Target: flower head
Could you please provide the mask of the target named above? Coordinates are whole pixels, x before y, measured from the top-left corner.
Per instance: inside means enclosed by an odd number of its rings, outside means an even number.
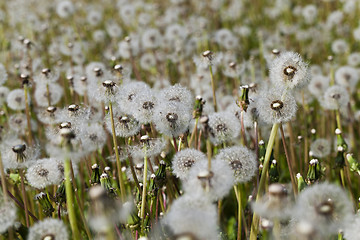
[[[270,72],[269,77],[272,83],[279,87],[283,89],[286,88],[292,89],[296,87],[300,87],[307,83],[309,79],[310,73],[309,75],[308,64],[303,61],[301,57],[298,53],[290,52],[282,52],[279,56],[275,58],[270,67]]]

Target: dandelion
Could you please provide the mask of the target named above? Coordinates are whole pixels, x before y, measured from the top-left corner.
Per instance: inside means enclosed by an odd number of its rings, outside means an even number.
[[[158,29],[152,28],[148,29],[146,29],[142,35],[142,46],[146,49],[154,49],[158,47],[159,47],[162,42],[162,36]]]
[[[321,102],[320,102],[322,106],[326,109],[333,110],[340,109],[346,107],[350,100],[349,94],[344,87],[338,85],[334,85],[334,86],[329,87],[324,94],[324,96]]]
[[[218,239],[217,214],[215,206],[208,201],[204,200],[193,199],[191,196],[182,196],[173,203],[171,208],[163,220],[163,223],[171,229],[174,237],[178,236],[179,238],[186,237],[192,239],[203,239],[214,240]]]
[[[309,80],[310,76],[308,68],[308,64],[303,61],[301,57],[298,53],[290,52],[282,52],[279,56],[275,58],[270,67],[269,77],[272,83],[277,87],[281,89],[287,88],[292,89],[296,87],[300,87],[306,84]]]
[[[42,84],[37,85],[37,87],[34,94],[37,105],[43,107],[47,107],[50,103],[54,105],[56,105],[61,99],[63,95],[63,89],[59,84],[55,83],[50,83],[52,84],[47,84],[47,86]]]
[[[26,178],[31,186],[36,188],[38,189],[42,189],[48,186],[55,184],[59,184],[63,177],[63,174],[59,169],[55,159],[47,158],[38,160],[32,165],[27,169]]]
[[[134,100],[137,95],[141,94],[142,91],[150,89],[150,88],[146,83],[142,82],[139,82],[134,81],[121,85],[120,91],[117,96],[117,100],[118,104],[123,112],[126,114],[131,114],[134,108]]]
[[[184,180],[187,178],[189,171],[194,164],[199,161],[206,161],[207,163],[207,158],[205,154],[200,151],[193,149],[185,149],[176,153],[173,158],[172,163],[173,172],[176,176],[182,180]]]
[[[258,101],[258,105],[257,107],[260,119],[267,123],[281,123],[290,121],[294,117],[296,113],[297,107],[296,102],[293,96],[288,94],[284,94],[274,89],[260,94]]]
[[[70,1],[65,0],[58,3],[56,7],[56,12],[59,16],[59,17],[63,18],[67,18],[69,17],[74,13],[75,9],[73,3]]]
[[[154,116],[154,123],[156,123],[156,127],[159,132],[166,136],[173,137],[177,137],[187,131],[189,126],[190,121],[192,116],[188,108],[184,104],[168,102],[164,102],[159,104],[155,111]]]
[[[311,151],[313,156],[320,158],[321,158],[325,157],[329,155],[331,150],[331,146],[330,141],[327,141],[329,140],[318,138],[320,139],[317,139],[312,143],[310,147],[310,151]]]
[[[351,202],[348,198],[346,193],[339,187],[333,184],[327,183],[322,183],[320,184],[316,184],[302,191],[297,200],[295,214],[299,220],[305,220],[311,222],[317,230],[324,234],[330,235],[331,234],[337,234],[338,230],[343,229],[351,216],[353,211]]]
[[[354,90],[359,80],[359,76],[360,77],[358,72],[357,69],[354,68],[349,66],[343,66],[336,70],[335,75],[335,79],[336,83],[342,86],[351,90],[352,91]]]
[[[235,146],[233,147],[225,148],[221,150],[215,157],[216,160],[221,160],[227,162],[233,171],[233,174],[235,179],[234,183],[242,183],[250,181],[254,176],[257,169],[257,163],[255,154],[247,148],[243,146]]]
[[[186,194],[191,195],[195,198],[199,198],[199,196],[203,196],[212,201],[220,199],[227,195],[229,191],[233,185],[234,181],[234,173],[229,164],[224,161],[212,160],[211,165],[211,171],[208,170],[208,161],[199,161],[195,163],[189,171],[187,179],[183,182],[183,186]]]
[[[193,96],[191,92],[185,87],[184,87],[179,84],[175,84],[177,85],[170,86],[161,90],[160,93],[159,99],[161,99],[161,101],[166,101],[171,102],[180,103],[189,108],[192,109],[193,105]]]
[[[36,240],[43,239],[41,240],[49,239],[64,240],[68,240],[69,238],[68,231],[67,233],[67,228],[63,221],[56,219],[47,218],[34,224],[29,230],[28,236],[27,240]]]
[[[119,110],[115,110],[114,113],[114,120],[115,132],[117,136],[124,137],[130,137],[135,135],[140,132],[141,126],[141,125],[138,120],[133,117],[134,116],[119,113]],[[106,126],[109,132],[111,133],[112,129],[111,128],[111,122],[110,115],[105,115],[105,120]]]
[[[331,50],[336,54],[345,54],[347,51],[348,53],[349,47],[346,41],[342,39],[337,39],[333,41],[331,45]]]
[[[151,89],[146,89],[135,97],[133,101],[134,109],[133,107],[132,112],[131,112],[135,119],[137,119],[140,123],[144,124],[152,122],[155,109],[158,104],[158,99],[155,94]]]
[[[80,131],[79,135],[79,139],[81,139],[82,146],[84,146],[85,150],[90,153],[91,152],[95,151],[102,148],[106,142],[107,138],[107,136],[102,124],[98,123],[90,123],[90,124],[83,126]]]
[[[318,98],[321,98],[326,90],[329,86],[330,82],[330,78],[322,75],[313,75],[311,80],[308,86],[308,90],[309,90],[311,94]]]
[[[269,190],[268,194],[259,201],[252,204],[252,207],[255,213],[264,218],[272,220],[283,220],[287,219],[291,216],[292,212],[292,203],[287,190],[283,185],[276,183],[269,185]]]
[[[210,140],[215,144],[219,144],[233,140],[239,135],[240,129],[240,124],[238,120],[237,120],[235,116],[228,112],[220,112],[218,113],[214,113],[209,115],[209,119],[208,123],[210,136]]]
[[[24,110],[25,108],[25,95],[23,90],[21,89],[17,89],[10,91],[10,92],[7,96],[7,104],[11,109],[16,110]]]

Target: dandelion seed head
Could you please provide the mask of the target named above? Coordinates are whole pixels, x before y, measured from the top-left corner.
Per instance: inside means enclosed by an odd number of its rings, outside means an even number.
[[[307,84],[310,78],[310,74],[308,68],[308,64],[303,61],[301,57],[298,53],[290,52],[284,52],[277,56],[273,61],[270,67],[269,77],[272,83],[277,87],[281,89],[287,88],[292,89],[296,87],[301,87],[306,84]]]
[[[267,123],[278,123],[290,121],[294,117],[296,113],[297,107],[296,102],[293,96],[288,94],[283,95],[279,92],[274,89],[273,90],[267,91],[260,94],[257,107],[260,119]]]
[[[25,99],[24,90],[22,89],[17,89],[10,91],[10,92],[7,96],[7,104],[9,107],[10,108],[14,110],[24,110],[25,108]]]
[[[218,113],[213,113],[209,115],[209,119],[208,123],[210,134],[210,140],[215,144],[219,144],[233,140],[239,135],[240,129],[240,124],[236,117],[229,112],[220,112]]]
[[[8,75],[5,68],[3,64],[0,63],[0,86],[4,84],[7,80]]]
[[[333,184],[327,183],[322,183],[320,184],[315,184],[307,188],[299,194],[295,211],[295,216],[300,220],[306,220],[314,224],[317,231],[328,234],[336,234],[338,230],[344,227],[349,217],[351,217],[353,211],[351,202],[348,198],[346,193],[339,187]]]
[[[211,171],[208,170],[208,165],[207,161],[199,161],[194,164],[190,170],[187,179],[183,182],[183,186],[186,194],[194,196],[194,198],[198,198],[199,196],[203,196],[207,198],[212,201],[220,199],[227,195],[229,191],[233,185],[234,181],[234,176],[233,171],[229,165],[226,161],[212,160],[211,167]]]
[[[161,102],[155,110],[153,123],[156,123],[156,129],[161,133],[166,136],[173,137],[177,137],[187,131],[192,117],[189,108],[183,104],[175,102]]]
[[[69,239],[69,235],[67,231],[67,228],[63,221],[56,219],[49,218],[41,221],[39,221],[32,226],[30,227],[27,240],[40,240],[38,239],[45,240],[53,239],[60,240],[67,240]]]
[[[215,157],[216,160],[220,160],[227,162],[233,171],[234,179],[234,184],[247,182],[251,180],[255,174],[255,172],[257,169],[257,163],[255,154],[247,148],[242,146],[233,146],[235,147],[230,147],[222,149]]]
[[[357,69],[354,68],[350,66],[343,66],[339,68],[338,68],[335,73],[335,80],[338,85],[342,86],[351,90],[352,92],[354,88],[355,89],[360,77],[358,72]]]
[[[205,154],[200,151],[193,149],[183,149],[175,154],[172,163],[173,172],[176,176],[182,180],[186,179],[188,175],[189,171],[194,164],[199,161],[207,161],[207,158]]]
[[[312,156],[319,157],[317,158],[322,158],[328,156],[330,153],[331,149],[331,145],[330,141],[329,141],[325,139],[320,138],[318,139],[317,139],[313,142],[312,143],[310,147],[311,153],[312,151]]]
[[[350,100],[350,98],[349,94],[345,88],[341,86],[337,85],[334,85],[330,87],[325,91],[323,99],[320,102],[322,106],[326,109],[332,110],[339,109],[346,107]]]

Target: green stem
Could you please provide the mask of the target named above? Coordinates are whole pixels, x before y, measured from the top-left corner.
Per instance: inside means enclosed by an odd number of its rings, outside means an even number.
[[[28,204],[26,192],[25,187],[25,179],[23,169],[19,169],[20,176],[21,180],[21,185],[23,201],[24,205],[25,214],[26,224],[28,228],[30,226],[29,221]]]
[[[148,162],[146,153],[145,153],[144,160],[144,165],[143,182],[142,199],[141,206],[140,217],[142,221],[142,231],[144,235],[145,233],[145,208],[147,188],[147,170]],[[146,152],[146,145],[145,148],[144,146]]]
[[[119,183],[120,187],[121,200],[124,201],[125,201],[125,186],[123,180],[121,168],[121,164],[119,156],[117,140],[116,137],[114,120],[113,113],[112,103],[110,101],[109,106],[110,115],[112,131],[114,150],[115,150],[116,162],[117,166]]]
[[[70,179],[71,179],[70,173],[71,171],[71,163],[70,159],[65,159],[64,166],[65,185],[66,201],[70,224],[73,235],[73,239],[80,239],[80,234],[78,230],[77,221],[75,213],[73,197],[73,191]]]
[[[196,139],[197,126],[198,124],[199,119],[198,116],[195,120],[195,123],[194,128],[191,135],[188,145],[189,148],[191,148],[192,140],[193,142],[194,138]],[[195,147],[196,149],[196,145],[195,143]]]
[[[28,86],[25,83],[24,88],[25,105],[25,111],[27,119],[28,134],[28,138],[29,144],[32,144],[33,140],[32,136],[31,123],[30,109],[29,106]]]
[[[237,240],[241,240],[241,231],[242,227],[241,225],[242,211],[241,196],[241,192],[240,185],[236,185],[238,186],[234,186],[235,195],[237,200],[238,208],[238,218],[237,223],[238,221],[237,234]]]
[[[261,176],[257,193],[256,200],[257,202],[260,198],[260,197],[264,190],[265,186],[265,181],[267,173],[267,171],[269,167],[270,158],[272,150],[276,137],[279,126],[279,124],[274,122],[271,132],[266,150],[264,162],[262,170]],[[259,217],[258,215],[254,213],[252,222],[251,227],[250,240],[256,240],[257,238],[258,229]]]
[[[213,66],[209,65],[209,68],[211,80],[212,92],[213,96],[213,100],[214,108],[215,112],[217,112],[217,103],[215,91],[215,84],[213,74],[212,67]]]

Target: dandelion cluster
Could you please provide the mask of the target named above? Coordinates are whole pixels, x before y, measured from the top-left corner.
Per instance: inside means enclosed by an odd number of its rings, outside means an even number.
[[[360,130],[360,49],[359,0],[334,1],[248,0],[169,0],[165,1],[121,0],[86,1],[82,0],[13,0],[0,2],[0,240],[53,239],[138,239],[249,240],[286,239],[308,240],[313,239],[359,239],[359,220]]]

